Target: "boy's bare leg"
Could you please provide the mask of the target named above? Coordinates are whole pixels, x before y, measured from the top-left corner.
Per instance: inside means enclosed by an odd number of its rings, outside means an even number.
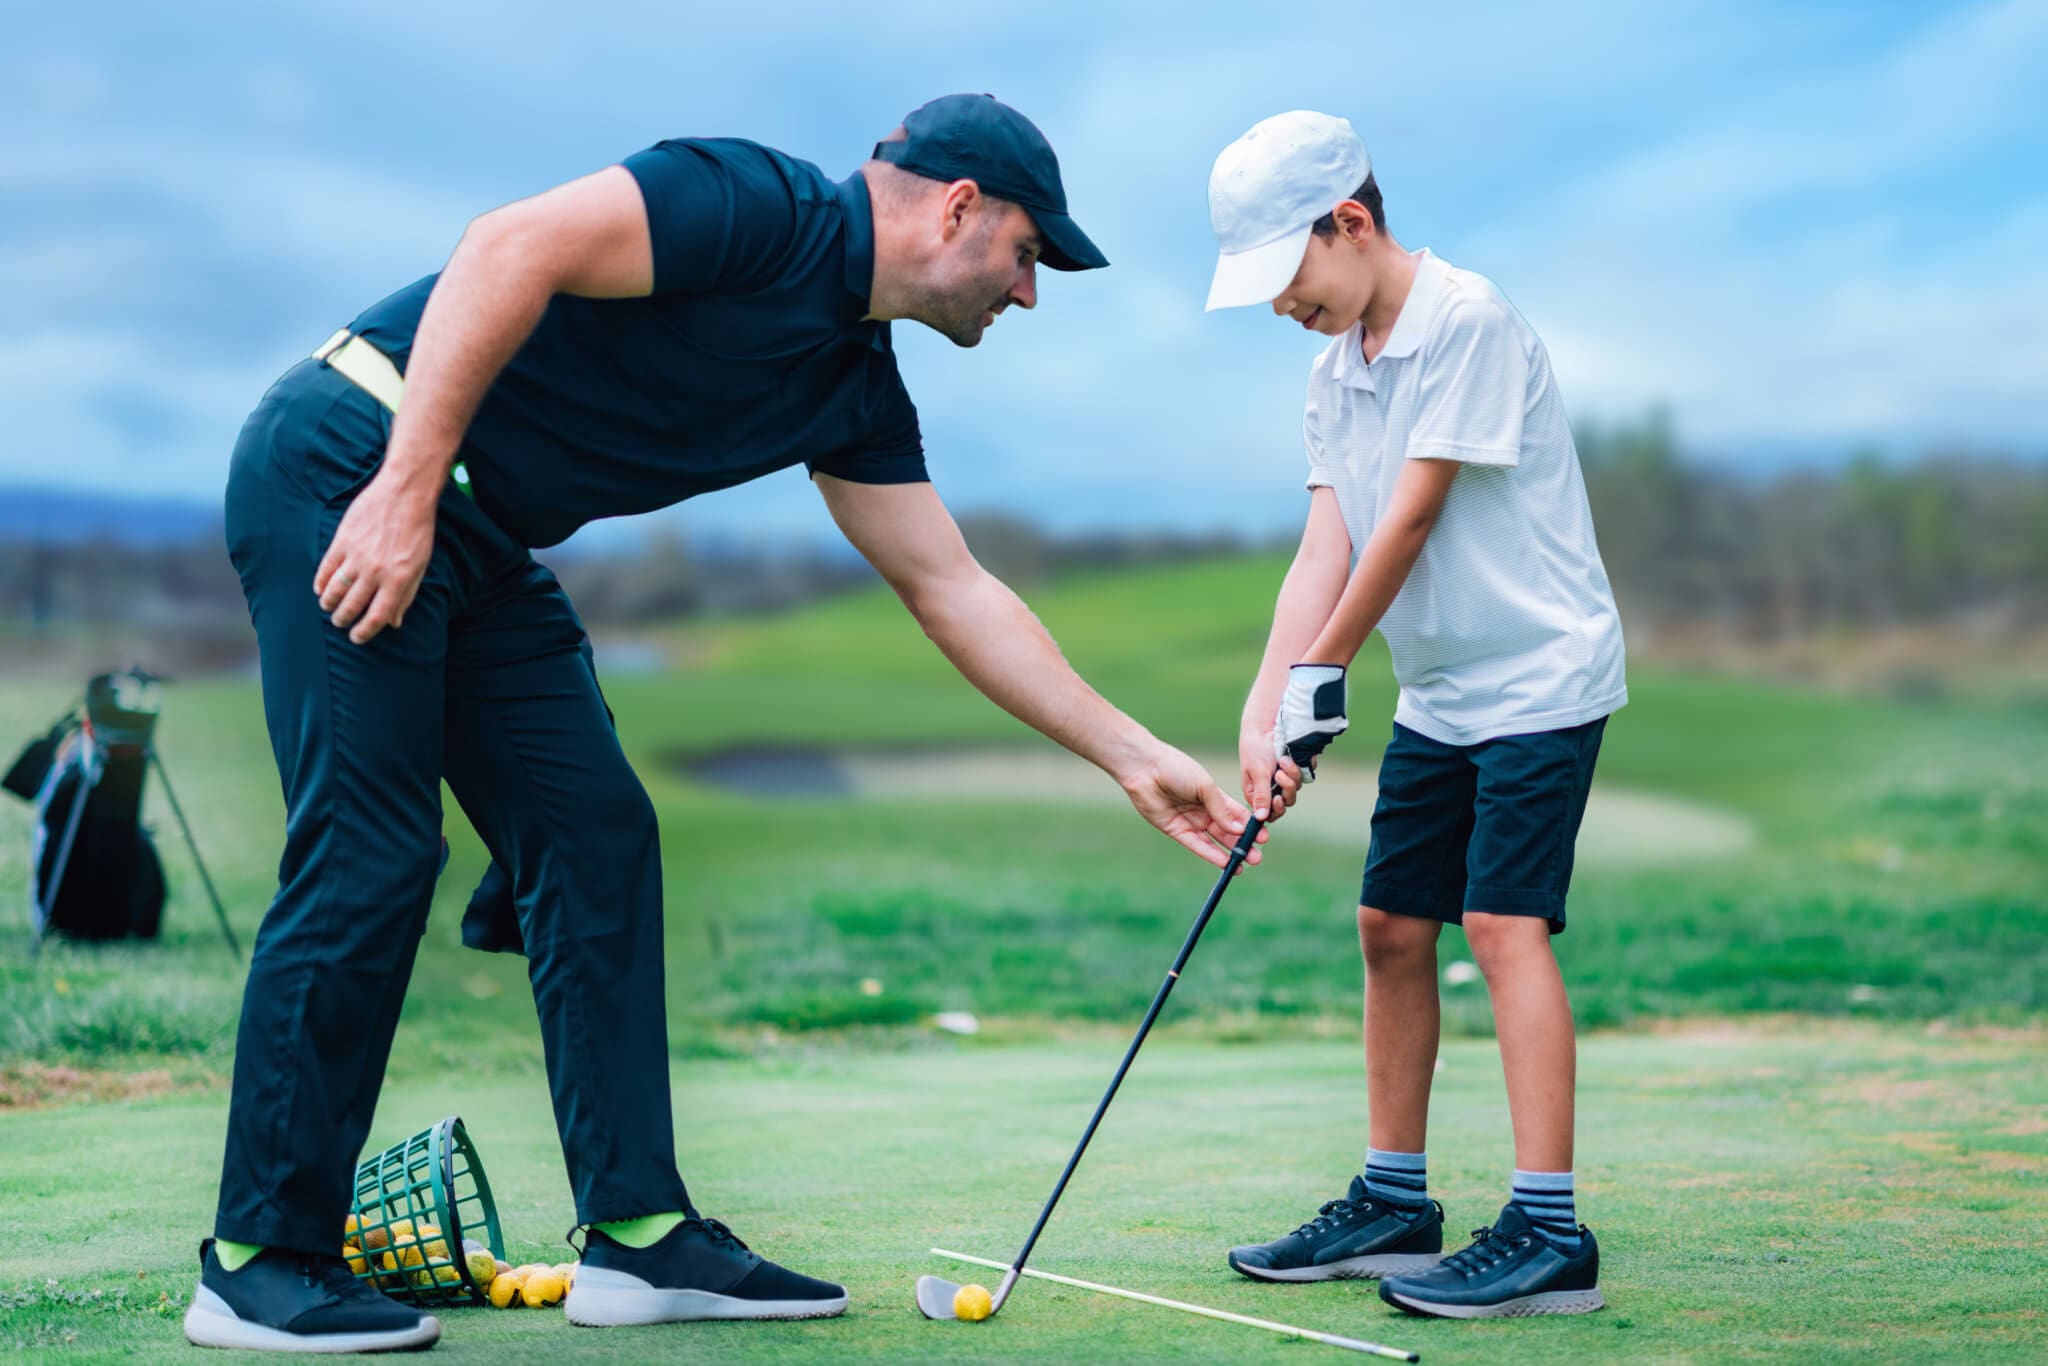
[[[1358,922],[1367,975],[1365,1026],[1370,1126],[1363,1170],[1351,1177],[1347,1194],[1325,1204],[1298,1229],[1270,1242],[1232,1247],[1227,1263],[1239,1273],[1256,1280],[1299,1282],[1393,1275],[1433,1268],[1442,1258],[1442,1212],[1428,1197],[1424,1154],[1427,1108],[1437,1049],[1438,1011],[1435,946],[1441,927],[1439,922],[1395,915],[1361,905]]]
[[[1402,1153],[1424,1153],[1428,1104],[1438,1049],[1440,1020],[1436,947],[1442,926],[1438,922],[1360,906],[1358,920],[1366,973],[1364,1037],[1369,1106],[1369,1143],[1373,1148]]]
[[[1564,984],[1551,946],[1548,922],[1540,916],[1492,914],[1467,910],[1463,918],[1468,943],[1489,987],[1502,1058],[1514,1135],[1516,1168],[1539,1172],[1570,1172],[1573,1161],[1575,1066],[1574,1024]]]

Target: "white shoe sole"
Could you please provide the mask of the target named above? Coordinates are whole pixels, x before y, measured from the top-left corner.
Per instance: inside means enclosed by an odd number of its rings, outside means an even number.
[[[197,1288],[183,1323],[187,1339],[196,1346],[306,1353],[360,1353],[422,1349],[432,1346],[441,1334],[440,1320],[426,1315],[415,1328],[395,1332],[367,1333],[296,1334],[239,1319],[221,1297],[202,1285]]]
[[[750,1300],[701,1290],[660,1288],[627,1273],[584,1265],[579,1267],[564,1305],[567,1321],[580,1326],[602,1327],[719,1320],[788,1320],[832,1317],[843,1313],[848,1303],[845,1294],[825,1300]]]
[[[1598,1287],[1592,1289],[1540,1293],[1489,1305],[1466,1305],[1430,1302],[1392,1290],[1382,1292],[1400,1306],[1419,1313],[1446,1318],[1465,1319],[1579,1314],[1601,1310],[1606,1303]]]
[[[1373,1279],[1427,1270],[1439,1263],[1445,1254],[1440,1252],[1424,1254],[1377,1254],[1344,1259],[1320,1266],[1286,1269],[1263,1268],[1230,1260],[1230,1266],[1244,1275],[1264,1281],[1296,1283],[1359,1279]]]

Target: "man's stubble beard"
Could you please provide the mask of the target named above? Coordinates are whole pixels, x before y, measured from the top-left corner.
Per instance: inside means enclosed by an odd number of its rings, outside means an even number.
[[[910,314],[963,349],[977,346],[987,331],[981,319],[984,312],[997,311],[1008,305],[1011,272],[990,272],[953,280],[934,281],[920,295]],[[993,221],[985,221],[971,241],[963,245],[962,254],[969,259],[982,259],[995,229]]]

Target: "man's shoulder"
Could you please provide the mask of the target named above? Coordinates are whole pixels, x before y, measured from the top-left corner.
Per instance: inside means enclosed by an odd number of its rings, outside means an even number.
[[[800,203],[829,196],[833,183],[816,164],[750,139],[734,137],[707,137],[689,136],[661,140],[629,160],[641,162],[667,160],[701,169],[715,169],[731,180],[735,188],[786,193]]]

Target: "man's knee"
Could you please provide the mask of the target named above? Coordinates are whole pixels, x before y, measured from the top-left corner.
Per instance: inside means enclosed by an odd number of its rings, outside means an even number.
[[[601,857],[612,866],[625,867],[658,860],[659,835],[656,811],[639,778],[627,768],[592,796],[583,809],[585,821],[594,834],[592,845],[602,850]]]
[[[1435,946],[1441,927],[1436,921],[1395,914],[1376,908],[1362,905],[1357,909],[1361,948],[1368,968],[1377,971],[1395,971],[1419,967],[1434,973]]]
[[[333,830],[316,840],[305,841],[311,850],[296,859],[289,852],[279,889],[259,935],[258,952],[288,959],[334,959],[380,966],[399,960],[424,928],[441,860],[439,829],[429,827],[423,830],[381,834],[374,843]]]

